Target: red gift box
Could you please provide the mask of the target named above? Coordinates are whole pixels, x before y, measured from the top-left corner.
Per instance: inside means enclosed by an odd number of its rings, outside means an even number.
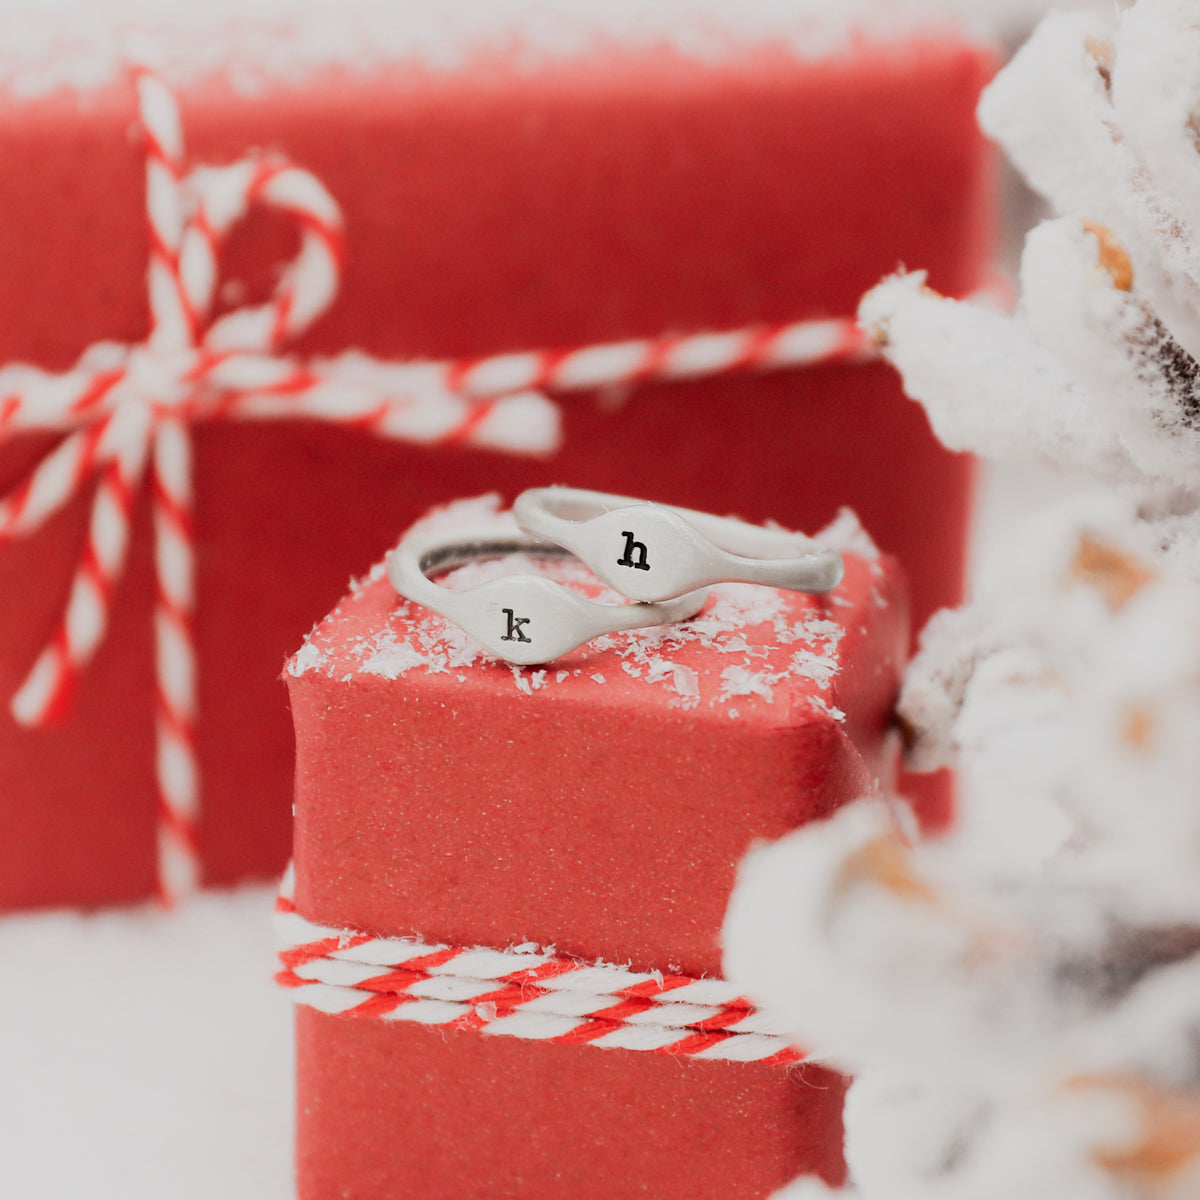
[[[282,151],[325,183],[342,210],[345,250],[342,286],[329,312],[290,347],[300,362],[355,346],[386,360],[453,360],[443,379],[469,387],[471,361],[505,352],[554,351],[697,331],[752,330],[816,318],[847,318],[862,291],[902,260],[929,266],[933,286],[959,295],[980,285],[990,221],[988,157],[972,118],[976,96],[992,67],[990,53],[948,29],[853,36],[824,51],[798,50],[776,34],[731,39],[716,56],[610,41],[534,61],[526,50],[470,50],[453,70],[381,53],[359,70],[311,62],[300,84],[265,75],[247,92],[224,75],[173,69],[192,161],[226,163],[256,145]],[[413,447],[333,424],[208,420],[194,426],[196,753],[202,795],[194,835],[206,882],[221,883],[277,870],[289,846],[291,732],[275,679],[284,654],[339,593],[354,566],[373,559],[429,503],[494,486],[507,494],[556,480],[812,528],[851,502],[917,579],[916,617],[959,597],[969,464],[939,449],[887,370],[860,362],[677,379],[663,345],[651,342],[619,388],[555,392],[563,417],[562,450],[541,462],[450,446]],[[153,247],[143,208],[145,140],[128,137],[136,102],[127,80],[109,63],[86,86],[30,95],[11,86],[0,104],[0,145],[8,168],[0,182],[0,357],[63,371],[97,339],[139,344],[148,333],[145,269]],[[152,543],[147,501],[136,497],[130,558],[112,598],[112,622],[60,725],[31,730],[0,714],[0,907],[135,899],[154,890],[157,866]],[[32,538],[0,545],[0,695],[13,695],[56,628],[86,538],[90,483]],[[221,274],[261,300],[296,247],[295,224],[257,211],[230,233]],[[0,495],[12,495],[57,435],[14,434],[0,405]],[[542,376],[564,382],[555,353],[538,358]],[[226,288],[218,309],[243,302]]]
[[[746,1014],[743,999],[721,994],[719,931],[739,860],[755,840],[776,837],[878,787],[895,767],[889,714],[909,640],[906,590],[892,560],[848,552],[845,582],[824,598],[735,584],[716,587],[700,617],[680,625],[607,636],[537,670],[488,659],[445,619],[398,597],[378,571],[315,629],[286,672],[297,738],[295,890],[284,921],[283,981],[297,989],[298,1007],[298,1158],[300,1198],[420,1195],[435,1200],[488,1195],[554,1200],[563,1195],[764,1198],[802,1171],[841,1181],[841,1079],[796,1057],[765,1014]],[[664,1029],[642,1025],[686,999],[700,1006]],[[464,586],[481,578],[471,566],[456,576]]]

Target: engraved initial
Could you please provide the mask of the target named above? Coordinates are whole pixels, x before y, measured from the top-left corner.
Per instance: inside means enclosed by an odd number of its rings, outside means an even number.
[[[513,609],[505,608],[501,610],[507,616],[507,632],[500,640],[514,642],[531,643],[531,638],[525,636],[521,628],[530,622],[531,618],[516,617]]]
[[[625,539],[624,551],[622,557],[617,560],[617,565],[648,571],[650,567],[647,558],[647,548],[645,544],[634,539],[634,533],[630,531],[622,531],[622,535]]]

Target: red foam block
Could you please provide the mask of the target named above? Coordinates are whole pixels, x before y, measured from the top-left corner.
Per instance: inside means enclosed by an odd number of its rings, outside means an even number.
[[[302,1200],[378,1200],[382,1197],[418,1197],[422,1200],[576,1200],[648,1197],[696,1200],[764,1200],[800,1174],[815,1173],[836,1187],[844,1181],[841,1111],[846,1081],[822,1067],[707,1062],[642,1052],[558,1045],[329,1015],[300,1007],[297,1011],[298,1067],[298,1192]]]
[[[888,720],[908,642],[906,588],[893,560],[846,554],[846,580],[828,597],[811,597],[740,585],[716,587],[700,617],[676,627],[611,635],[542,668],[515,668],[484,657],[444,619],[398,597],[380,575],[352,594],[315,630],[286,671],[297,741],[295,899],[299,913],[322,925],[462,946],[553,945],[559,954],[700,976],[720,975],[719,931],[739,860],[755,840],[779,836],[890,779],[897,747]],[[567,1194],[758,1199],[804,1170],[841,1181],[840,1079],[812,1067],[706,1062],[649,1052],[536,1042],[300,1010],[299,1159],[302,1200],[371,1195],[506,1196],[548,1200]]]

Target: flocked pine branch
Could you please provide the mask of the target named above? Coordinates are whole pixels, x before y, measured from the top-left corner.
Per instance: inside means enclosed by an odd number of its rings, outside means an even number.
[[[994,458],[1036,458],[1092,475],[1096,490],[1040,515],[1016,542],[997,588],[968,607],[933,618],[905,685],[900,710],[913,767],[960,766],[971,780],[955,830],[934,842],[916,842],[897,798],[872,797],[749,856],[726,925],[726,971],[754,997],[790,1015],[797,1038],[856,1079],[847,1104],[847,1152],[853,1187],[864,1200],[1177,1200],[1200,1195],[1200,0],[1141,0],[1120,15],[1052,14],[986,93],[980,120],[1058,215],[1028,235],[1017,314],[1010,316],[937,296],[918,273],[888,279],[864,298],[860,316],[948,445]],[[788,1196],[818,1196],[824,1185],[801,1180]]]

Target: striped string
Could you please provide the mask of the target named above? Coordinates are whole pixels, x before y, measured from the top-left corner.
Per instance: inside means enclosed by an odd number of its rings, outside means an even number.
[[[276,980],[293,991],[295,1001],[326,1013],[430,1025],[504,1036],[731,1061],[788,1064],[802,1061],[804,1053],[791,1044],[784,1023],[757,1009],[723,980],[654,972],[646,973],[607,963],[587,963],[531,947],[502,950],[429,944],[418,939],[380,938],[312,923],[296,913],[291,897],[290,867],[277,905],[276,932],[281,969]]]

